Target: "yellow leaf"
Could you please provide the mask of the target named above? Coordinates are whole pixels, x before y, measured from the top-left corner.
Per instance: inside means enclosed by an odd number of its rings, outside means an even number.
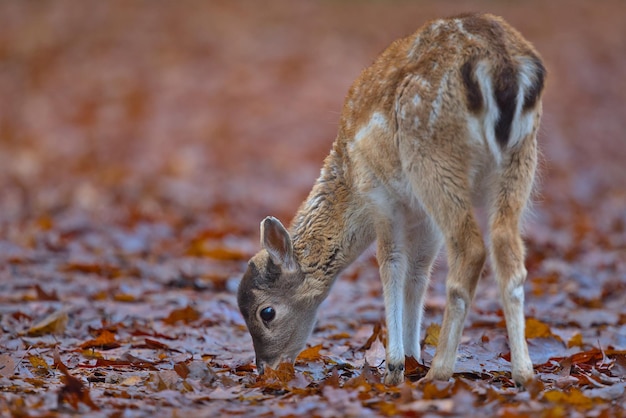
[[[574,387],[571,391],[567,392],[563,392],[559,390],[551,390],[544,393],[544,399],[554,403],[561,404],[572,405],[580,409],[591,409],[593,406],[593,400],[585,395],[582,391]]]
[[[120,384],[124,386],[136,386],[142,382],[142,378],[140,376],[134,375],[135,376],[130,376],[122,381]]]
[[[41,357],[33,355],[32,355],[28,357],[28,359],[31,365],[36,369],[43,369],[47,371],[49,367],[46,361]]]
[[[567,344],[568,349],[569,348],[574,347],[582,347],[583,345],[583,338],[581,334],[577,332],[570,339]]]
[[[65,330],[67,324],[68,318],[67,312],[64,309],[59,311],[55,312],[29,328],[25,333],[29,336],[39,336],[49,334],[62,334]]]
[[[95,351],[92,349],[85,349],[81,351],[81,355],[86,358],[89,359],[94,359],[103,358],[103,357],[102,353]]]
[[[526,322],[525,337],[529,339],[536,338],[548,338],[552,337],[560,340],[560,338],[554,335],[551,330],[549,325],[534,318],[527,318]]]
[[[435,323],[431,323],[428,327],[426,331],[425,339],[424,340],[424,344],[435,346],[437,346],[440,332],[440,325]]]
[[[120,302],[134,302],[136,301],[136,297],[134,295],[125,293],[116,293],[113,297],[114,300]]]

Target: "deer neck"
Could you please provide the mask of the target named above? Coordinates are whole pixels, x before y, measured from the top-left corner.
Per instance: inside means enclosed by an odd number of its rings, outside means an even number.
[[[309,195],[296,214],[291,229],[295,254],[306,277],[303,291],[321,302],[327,295],[338,274],[361,254],[374,239],[374,231],[366,220],[363,205],[353,191],[349,162],[344,159],[344,153],[336,141],[332,151],[326,159],[320,175]]]

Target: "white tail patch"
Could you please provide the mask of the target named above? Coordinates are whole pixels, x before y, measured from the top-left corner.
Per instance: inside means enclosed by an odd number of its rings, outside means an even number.
[[[502,159],[502,155],[500,147],[496,140],[494,128],[500,116],[500,112],[495,99],[492,79],[488,62],[484,61],[480,61],[476,66],[475,75],[481,91],[482,96],[485,101],[485,114],[479,118],[471,117],[468,119],[470,131],[475,134],[479,131],[489,150],[493,156],[498,166]],[[478,121],[482,119],[482,124]]]

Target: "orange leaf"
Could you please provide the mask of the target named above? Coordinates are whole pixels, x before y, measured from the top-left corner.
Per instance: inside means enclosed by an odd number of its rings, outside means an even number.
[[[250,255],[237,249],[224,247],[220,244],[209,244],[203,239],[196,239],[191,242],[189,247],[187,250],[187,254],[191,256],[204,257],[212,258],[217,260],[232,261],[237,261],[247,259]]]
[[[322,344],[320,344],[315,346],[307,348],[298,355],[297,360],[304,362],[311,361],[319,360],[321,357],[320,353],[319,353],[322,347]]]
[[[274,390],[283,390],[288,388],[288,383],[294,379],[295,375],[295,370],[292,363],[283,362],[279,364],[277,368],[273,369],[270,367],[266,367],[263,375],[259,376],[255,385],[261,387]]]
[[[428,371],[427,367],[419,363],[415,358],[411,356],[412,357],[405,357],[405,376],[413,378],[420,378],[425,376]]]
[[[423,399],[427,400],[438,399],[442,399],[450,397],[453,387],[453,385],[446,381],[429,381],[425,383],[423,389]]]
[[[171,312],[167,318],[163,319],[163,322],[173,326],[176,322],[181,321],[188,323],[192,322],[199,319],[202,314],[190,306],[186,307],[181,309],[176,309]]]
[[[80,349],[97,348],[103,350],[107,350],[115,348],[120,347],[121,344],[117,341],[115,335],[104,328],[101,332],[97,338],[87,341],[80,345]]]

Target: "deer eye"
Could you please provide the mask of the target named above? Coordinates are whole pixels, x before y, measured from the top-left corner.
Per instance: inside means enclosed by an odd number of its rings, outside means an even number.
[[[269,322],[273,320],[276,314],[276,312],[273,307],[266,307],[260,311],[260,315],[261,319],[265,322]]]

